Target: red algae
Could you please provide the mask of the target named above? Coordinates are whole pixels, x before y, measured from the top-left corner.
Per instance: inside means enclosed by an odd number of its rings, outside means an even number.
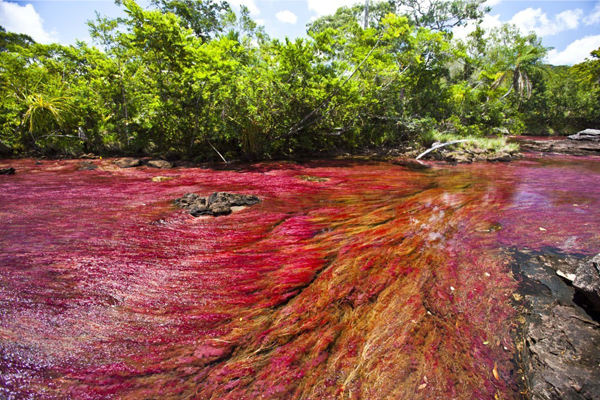
[[[160,173],[173,179],[153,183],[153,168],[117,169],[108,160],[96,161],[98,170],[78,171],[78,161],[12,161],[18,174],[0,178],[0,397],[14,398],[309,399],[501,399],[520,398],[514,359],[516,352],[511,336],[516,314],[511,295],[518,286],[508,267],[506,248],[554,249],[585,254],[597,253],[600,248],[600,167],[594,158],[546,157],[505,164],[480,164],[450,167],[438,166],[421,173],[386,163],[339,161],[255,164],[232,169],[179,168]],[[227,216],[194,218],[173,207],[172,200],[190,191],[207,195],[216,190],[258,195],[263,202]]]

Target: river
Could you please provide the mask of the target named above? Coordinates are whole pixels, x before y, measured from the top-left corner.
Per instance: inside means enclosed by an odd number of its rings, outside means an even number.
[[[81,171],[78,160],[3,160],[17,170],[16,175],[0,176],[0,397],[11,399],[180,399],[187,398],[210,399],[509,399],[521,397],[514,333],[519,323],[515,293],[520,280],[510,269],[509,249],[550,250],[587,256],[600,252],[600,166],[597,158],[530,155],[512,163],[480,163],[451,166],[431,163],[429,169],[417,170],[382,162],[350,161],[274,162],[233,166],[229,168],[119,169],[108,160],[94,160],[97,170]],[[218,191],[258,195],[262,202],[227,216],[194,218],[173,205],[174,199],[190,191],[206,195]],[[158,175],[173,179],[153,182]]]

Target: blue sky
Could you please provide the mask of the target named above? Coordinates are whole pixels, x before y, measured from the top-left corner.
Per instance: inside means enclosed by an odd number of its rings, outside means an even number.
[[[547,62],[558,65],[565,64],[570,65],[584,60],[591,51],[600,47],[600,1],[536,1],[488,0],[488,5],[492,6],[492,11],[485,17],[483,25],[489,28],[508,22],[515,24],[524,32],[535,31],[543,40],[543,45],[555,48],[549,52]],[[0,0],[0,24],[10,31],[28,34],[41,43],[59,42],[63,44],[74,44],[76,39],[90,40],[86,21],[95,18],[95,11],[108,16],[122,16],[122,9],[114,4],[113,0],[95,0],[85,1],[69,0],[16,1]],[[258,23],[262,24],[271,36],[280,38],[304,36],[306,24],[316,17],[332,13],[340,6],[354,4],[357,0],[230,0],[229,3],[236,7],[243,4],[249,8],[252,16]],[[469,28],[461,28],[454,33],[459,37],[468,33]],[[138,0],[141,5],[147,4],[146,0]]]

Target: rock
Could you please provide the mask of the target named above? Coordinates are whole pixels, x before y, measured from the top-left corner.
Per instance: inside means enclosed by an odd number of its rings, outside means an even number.
[[[514,157],[511,155],[507,153],[503,152],[499,152],[494,154],[487,157],[487,161],[496,162],[507,162],[512,161]]]
[[[81,162],[80,161],[78,170],[81,171],[85,171],[94,170],[98,168],[98,166],[93,164],[94,163],[87,161],[89,162]]]
[[[173,167],[173,165],[169,162],[165,160],[151,160],[146,164],[150,167],[162,169],[168,169]]]
[[[541,140],[521,139],[517,139],[516,142],[520,144],[521,148],[535,151],[553,153],[575,155],[585,156],[586,155],[596,155],[600,154],[600,141],[588,140]]]
[[[197,217],[204,215],[208,215],[217,216],[230,214],[232,211],[232,207],[247,206],[257,204],[260,200],[257,196],[251,195],[234,194],[223,192],[216,192],[207,197],[202,197],[194,193],[188,193],[174,201],[178,206],[187,210],[192,216]]]
[[[583,140],[600,141],[600,130],[596,129],[586,129],[584,130],[577,133],[578,134],[567,136],[571,140]]]
[[[329,178],[317,177],[318,176],[301,175],[303,176],[298,176],[299,179],[304,180],[310,182],[325,182],[329,181]]]
[[[88,154],[84,154],[80,156],[79,157],[79,158],[84,159],[99,159],[100,157],[92,153],[86,153]]]
[[[152,177],[151,180],[153,182],[163,182],[171,180],[175,178],[175,176],[154,176],[156,177]]]
[[[401,166],[411,170],[427,170],[432,168],[428,165],[423,163],[423,162],[409,158],[401,157],[389,161],[393,164]]]
[[[7,168],[0,168],[0,175],[14,175],[16,171],[15,170],[13,167],[9,167]]]
[[[182,197],[175,200],[175,203],[182,208],[186,208],[192,205],[201,199],[204,204],[206,204],[206,199],[194,193],[188,193],[183,196]]]
[[[224,204],[228,204],[231,206],[247,206],[256,204],[260,202],[260,199],[256,196],[252,195],[248,195],[234,194],[223,192],[215,192],[209,196],[208,201],[209,205],[222,203]]]
[[[598,312],[600,311],[600,253],[590,260],[586,260],[581,262],[575,273],[575,278],[573,281],[573,286],[583,294],[589,301],[594,309]]]
[[[579,257],[557,253],[538,253],[523,251],[514,253],[515,264],[522,277],[520,292],[526,299],[524,316],[527,322],[523,328],[523,343],[517,343],[525,370],[529,399],[563,399],[600,400],[600,325],[580,304],[577,297],[578,293],[569,280],[583,266],[593,266],[589,260],[583,260]]]
[[[444,153],[440,153],[445,161],[453,162],[458,163],[464,164],[473,162],[474,158],[473,155],[463,151],[453,151],[455,152]]]
[[[600,399],[600,373],[597,368],[600,363],[600,341],[597,332],[600,326],[578,309],[573,307],[557,305],[550,309],[538,320],[529,326],[527,337],[527,346],[529,354],[530,386],[530,394],[532,399]]]
[[[217,202],[219,203],[210,204],[208,209],[210,214],[214,216],[226,215],[231,213],[232,211],[231,207],[229,204],[225,203]]]
[[[140,159],[132,158],[122,158],[115,160],[114,163],[121,168],[128,168],[137,167],[142,165],[142,163]]]

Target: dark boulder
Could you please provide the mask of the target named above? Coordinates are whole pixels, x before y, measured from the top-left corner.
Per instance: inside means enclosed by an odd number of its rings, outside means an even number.
[[[6,168],[0,168],[0,175],[11,175],[15,174],[16,171],[15,170],[13,167],[10,167]]]
[[[142,161],[140,159],[132,158],[121,158],[114,161],[114,162],[118,167],[123,168],[128,168],[137,167],[142,165]]]
[[[223,192],[215,192],[209,196],[208,201],[209,205],[222,203],[223,204],[228,204],[231,206],[247,206],[256,204],[260,202],[260,200],[257,196],[251,195],[234,194]]]
[[[178,206],[187,210],[192,216],[197,217],[207,215],[217,216],[231,214],[233,207],[247,206],[256,204],[261,201],[257,196],[251,195],[234,194],[223,192],[216,192],[207,197],[203,197],[193,193],[188,193],[174,201]]]

